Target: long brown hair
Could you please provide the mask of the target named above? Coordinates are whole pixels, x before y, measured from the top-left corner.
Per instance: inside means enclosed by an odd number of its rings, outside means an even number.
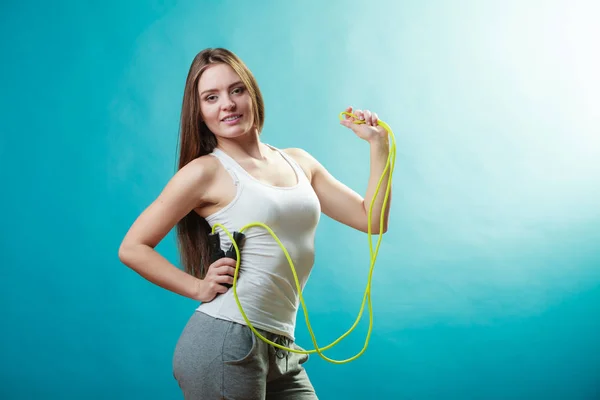
[[[200,77],[208,65],[220,63],[227,64],[236,72],[245,86],[252,100],[253,119],[254,125],[260,134],[264,123],[264,104],[261,92],[252,73],[239,57],[227,49],[219,48],[209,48],[203,50],[196,55],[190,67],[185,84],[180,125],[180,141],[178,169],[182,168],[194,159],[211,153],[217,145],[217,140],[215,136],[202,121],[198,85]],[[177,224],[177,240],[181,262],[186,272],[201,279],[206,275],[206,271],[209,265],[209,252],[208,235],[212,230],[205,219],[192,210],[181,220]]]

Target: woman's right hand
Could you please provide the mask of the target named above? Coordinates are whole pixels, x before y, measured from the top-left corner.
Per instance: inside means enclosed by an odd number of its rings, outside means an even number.
[[[202,302],[210,302],[219,294],[225,293],[229,288],[223,285],[226,284],[233,285],[233,279],[235,272],[236,260],[230,258],[224,257],[217,260],[210,265],[204,279],[199,281],[199,293],[198,300]]]

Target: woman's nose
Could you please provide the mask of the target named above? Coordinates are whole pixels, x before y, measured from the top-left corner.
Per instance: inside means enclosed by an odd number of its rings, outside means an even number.
[[[223,109],[227,110],[234,109],[235,107],[235,102],[230,98],[228,97],[224,99],[223,104]]]

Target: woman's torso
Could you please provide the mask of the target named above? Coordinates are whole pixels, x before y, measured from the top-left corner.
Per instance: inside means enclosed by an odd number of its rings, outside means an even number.
[[[218,148],[211,155],[219,160],[220,166],[215,173],[215,178],[208,191],[208,204],[197,211],[211,225],[222,224],[232,233],[253,222],[263,223],[273,230],[288,252],[294,264],[300,287],[304,288],[314,262],[314,236],[320,215],[320,204],[305,170],[288,154],[278,149],[268,146],[271,151],[268,168],[238,162]],[[237,293],[245,313],[256,327],[293,338],[298,303],[298,292],[294,277],[284,252],[267,230],[262,227],[250,227],[244,231],[246,238],[241,251],[241,262],[237,285]],[[201,304],[198,310],[218,318],[245,323],[231,289],[210,302]],[[222,230],[217,228],[221,238],[221,246],[225,251],[230,245],[230,239]]]

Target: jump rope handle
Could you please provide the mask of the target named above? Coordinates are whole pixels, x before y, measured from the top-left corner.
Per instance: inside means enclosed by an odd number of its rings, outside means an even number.
[[[211,265],[217,260],[224,257],[231,258],[237,261],[237,254],[232,243],[229,248],[225,253],[221,248],[220,243],[220,238],[219,234],[215,232],[209,234],[209,241],[211,253],[210,260]],[[232,235],[236,244],[241,251],[245,237],[244,233],[234,231]],[[233,286],[229,284],[222,284],[230,289]],[[239,271],[238,273],[238,279],[239,277]]]

